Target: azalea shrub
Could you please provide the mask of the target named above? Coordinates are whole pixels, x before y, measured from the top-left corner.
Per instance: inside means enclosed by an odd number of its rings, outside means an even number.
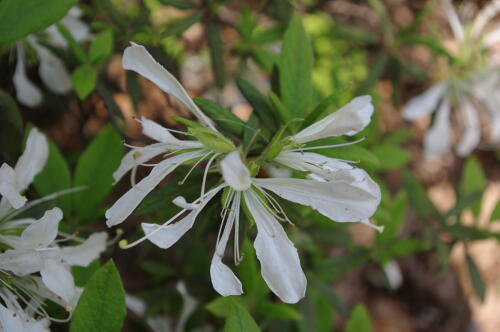
[[[450,0],[408,1],[263,1],[259,2],[175,0],[3,0],[0,4],[0,331],[342,331],[355,332],[406,330],[395,323],[401,316],[414,331],[460,331],[474,323],[478,303],[492,297],[492,281],[485,278],[475,245],[500,241],[497,182],[500,134],[500,1],[454,3]],[[463,262],[466,277],[452,267]],[[436,318],[425,318],[428,309],[438,313]]]

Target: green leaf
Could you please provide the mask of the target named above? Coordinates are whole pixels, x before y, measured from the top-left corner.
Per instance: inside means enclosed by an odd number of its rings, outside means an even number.
[[[127,25],[125,20],[116,8],[112,1],[110,0],[95,0],[96,5],[105,10],[109,15],[111,19],[117,26],[120,30],[121,32],[125,32],[127,29]]]
[[[11,124],[19,133],[23,133],[23,123],[21,114],[16,103],[11,96],[4,91],[0,89],[0,110],[2,110],[1,114],[2,116],[2,120],[5,120]]]
[[[262,95],[258,89],[253,85],[249,82],[243,79],[239,78],[235,80],[239,89],[245,98],[252,106],[257,116],[270,131],[273,132],[277,130],[277,127],[275,119],[273,116],[274,112],[271,106],[264,95]]]
[[[87,65],[84,65],[79,67],[72,73],[71,78],[72,84],[77,94],[80,99],[84,99],[96,88],[97,74],[96,69]]]
[[[97,270],[87,283],[73,314],[70,332],[86,332],[90,331],[97,332],[120,332],[126,312],[125,299],[125,295],[120,276],[112,260],[109,262]]]
[[[23,38],[32,33],[40,31],[57,22],[64,17],[71,7],[76,4],[76,0],[2,0],[0,3],[0,44],[4,44],[10,42]]]
[[[358,304],[353,310],[349,319],[346,325],[345,332],[371,332],[372,330],[371,322],[370,317],[366,309],[363,304]]]
[[[230,313],[226,321],[224,328],[224,332],[259,332],[260,330],[258,326],[247,310],[244,306],[238,303],[233,303],[230,310]]]
[[[302,315],[295,309],[291,305],[283,303],[278,303],[262,302],[262,301],[257,303],[255,310],[257,314],[263,317],[273,319],[302,320]]]
[[[482,276],[479,270],[472,257],[466,252],[465,254],[466,256],[467,265],[470,279],[475,292],[478,298],[483,302],[485,297],[486,285]]]
[[[387,209],[387,218],[383,218],[382,223],[379,224],[384,226],[384,231],[377,234],[377,243],[386,243],[391,240],[397,237],[404,223],[406,215],[407,195],[405,191],[401,190],[397,195],[391,202],[390,205]],[[377,221],[380,221],[376,214]]]
[[[80,287],[84,287],[97,270],[100,268],[100,263],[98,259],[96,259],[87,266],[83,267],[84,266],[72,266],[71,269],[74,278],[75,284],[76,285]]]
[[[49,153],[47,161],[44,168],[35,178],[33,184],[37,191],[42,197],[71,187],[71,177],[69,167],[65,159],[57,147],[53,142],[49,142]],[[71,209],[71,195],[63,195],[56,200],[56,205],[64,211],[64,215],[69,216]]]
[[[411,159],[411,154],[407,150],[396,145],[390,144],[379,144],[381,145],[376,145],[371,148],[371,152],[376,155],[380,163],[375,169],[379,171],[387,171],[397,169],[402,167],[406,165]]]
[[[368,75],[363,82],[361,82],[356,92],[356,95],[364,94],[368,92],[372,88],[384,71],[386,67],[388,59],[388,55],[382,50],[377,56],[374,63],[370,67],[371,69]]]
[[[164,38],[172,36],[180,35],[194,24],[200,21],[203,15],[203,12],[197,12],[184,18],[179,19],[171,22],[167,24],[164,31],[162,35]]]
[[[113,50],[113,34],[112,30],[107,30],[98,34],[92,42],[90,46],[89,55],[90,60],[92,64],[98,64],[103,62],[106,58],[110,56]]]
[[[413,207],[415,212],[419,217],[424,218],[434,217],[437,218],[441,218],[440,214],[432,202],[431,202],[426,193],[425,190],[414,175],[409,172],[405,172],[404,176],[404,180],[405,188],[408,194],[409,200]]]
[[[223,43],[218,26],[213,22],[209,22],[207,25],[207,41],[209,50],[212,69],[214,73],[216,85],[220,87],[224,86],[225,78],[225,73],[224,52]]]
[[[221,317],[227,317],[230,315],[232,306],[237,304],[244,305],[244,302],[242,298],[238,296],[229,296],[225,297],[219,297],[213,300],[204,307],[210,312],[216,316]]]
[[[213,101],[203,98],[194,98],[195,104],[220,127],[226,130],[230,133],[235,135],[241,137],[246,125],[243,121],[231,112],[224,107]]]
[[[258,300],[263,298],[269,293],[269,289],[265,283],[260,273],[260,269],[257,260],[254,248],[249,240],[245,239],[242,246],[243,259],[237,268],[238,276],[242,283],[245,287],[245,294],[253,299]]]
[[[311,74],[313,66],[313,55],[310,41],[304,29],[299,16],[294,15],[291,20],[284,36],[282,49],[279,60],[280,86],[281,97],[286,108],[292,118],[295,117],[301,118],[308,113],[310,104],[312,97],[312,87]]]
[[[87,189],[74,194],[74,205],[78,216],[82,218],[90,216],[97,206],[108,194],[112,187],[113,180],[112,175],[119,165],[123,150],[121,139],[112,126],[108,125],[97,135],[80,157],[76,166],[74,182],[74,186],[86,186]]]
[[[465,198],[469,196],[478,192],[482,192],[486,187],[486,177],[482,169],[481,165],[475,157],[470,157],[466,162],[462,173],[462,177],[459,186],[459,198]],[[473,212],[475,216],[478,216],[481,206],[481,200],[477,199],[471,206]]]
[[[62,24],[58,23],[56,25],[59,32],[64,38],[67,42],[69,46],[69,47],[75,56],[81,64],[85,64],[87,61],[87,56],[84,50],[80,44],[76,41],[74,37],[68,29],[67,27]]]
[[[377,157],[377,156],[367,149],[358,145],[349,145],[351,146],[338,147],[331,149],[319,149],[314,152],[320,153],[329,157],[347,160],[355,161],[359,161],[363,163],[369,164],[371,166],[376,166],[380,164],[380,162]]]

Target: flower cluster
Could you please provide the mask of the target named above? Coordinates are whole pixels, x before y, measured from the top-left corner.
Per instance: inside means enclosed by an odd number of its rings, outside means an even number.
[[[62,211],[57,207],[46,211],[39,219],[28,217],[27,211],[34,206],[59,197],[63,192],[48,196],[29,202],[22,194],[45,165],[49,151],[46,137],[33,127],[28,137],[25,150],[13,168],[4,162],[0,168],[0,193],[2,197],[0,201],[0,261],[0,331],[48,331],[50,320],[61,321],[49,316],[44,309],[46,300],[59,304],[70,313],[76,305],[81,292],[80,288],[75,285],[70,269],[73,266],[86,266],[99,257],[106,247],[107,233],[96,233],[84,240],[68,234],[58,232],[58,227],[63,217]],[[62,246],[63,242],[75,241],[81,244]]]
[[[70,91],[72,86],[70,76],[62,61],[47,48],[44,44],[48,44],[55,47],[64,49],[68,48],[67,41],[59,31],[56,25],[52,25],[40,33],[30,35],[26,37],[26,43],[37,55],[39,62],[38,72],[42,81],[52,92],[60,95],[64,95]],[[36,107],[42,102],[43,96],[39,88],[27,77],[26,70],[26,55],[25,44],[21,41],[16,42],[17,62],[13,78],[13,82],[16,90],[16,98],[22,104],[29,107]],[[72,35],[76,42],[83,42],[88,40],[91,36],[90,29],[88,25],[79,19],[82,14],[78,7],[72,7],[68,13],[59,23]]]
[[[207,159],[199,198],[189,203],[181,195],[172,201],[181,209],[175,216],[161,224],[142,223],[145,236],[129,245],[124,239],[121,243],[122,248],[129,248],[147,239],[162,249],[169,248],[183,236],[194,224],[198,216],[217,194],[222,193],[223,199],[219,231],[210,270],[210,275],[214,289],[223,296],[243,294],[243,287],[238,278],[223,261],[230,236],[234,235],[234,259],[236,263],[241,259],[239,248],[239,233],[240,213],[244,208],[258,229],[254,244],[262,275],[269,288],[284,302],[295,303],[305,295],[306,278],[301,266],[297,250],[288,237],[280,221],[291,222],[280,205],[276,197],[310,207],[332,220],[339,222],[362,222],[381,231],[381,227],[370,224],[368,220],[374,213],[380,201],[381,195],[379,187],[364,170],[353,167],[352,162],[331,158],[309,151],[334,147],[342,144],[323,146],[306,146],[311,142],[326,138],[346,135],[351,136],[363,130],[370,121],[373,110],[370,96],[364,96],[356,98],[336,112],[292,135],[286,137],[281,130],[259,157],[252,157],[243,152],[252,150],[238,146],[220,133],[209,118],[199,109],[179,83],[169,72],[156,62],[143,46],[133,44],[124,51],[123,68],[135,71],[150,80],[184,104],[198,119],[201,124],[188,122],[188,132],[181,132],[165,128],[154,122],[144,118],[140,119],[144,134],[158,142],[144,147],[134,147],[126,154],[114,176],[117,182],[130,170],[132,175],[132,188],[114,203],[106,213],[107,225],[111,227],[124,221],[140,203],[163,179],[180,165],[193,164],[193,168]],[[284,167],[301,174],[300,178],[273,178],[258,176],[260,169],[267,166]],[[151,173],[135,184],[135,169],[157,156],[165,156],[163,160],[153,165]],[[209,170],[220,173],[218,184],[207,190],[206,181]],[[172,133],[181,133],[190,139],[177,139]]]
[[[487,5],[480,11],[472,22],[462,23],[450,0],[441,0],[455,39],[456,49],[444,79],[438,82],[422,94],[412,99],[403,110],[403,117],[410,121],[414,121],[431,112],[436,112],[433,125],[426,134],[424,141],[425,155],[430,156],[440,155],[449,151],[451,147],[452,115],[452,110],[456,111],[455,119],[459,123],[462,134],[456,146],[456,153],[460,156],[467,156],[480,144],[482,135],[481,124],[482,113],[488,119],[486,127],[488,132],[483,133],[486,142],[496,145],[500,144],[500,62],[490,49],[500,43],[500,27],[496,27],[490,31],[486,31],[486,26],[500,11],[500,1],[496,0]]]

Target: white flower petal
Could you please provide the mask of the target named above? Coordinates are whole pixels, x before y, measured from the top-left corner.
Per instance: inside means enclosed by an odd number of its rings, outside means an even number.
[[[140,121],[143,129],[143,134],[151,138],[160,142],[169,144],[169,145],[182,147],[187,148],[199,148],[204,147],[202,143],[198,141],[181,140],[172,135],[168,130],[159,124],[155,122],[144,117],[142,117]]]
[[[312,180],[294,179],[275,179],[271,178],[263,179],[254,179],[254,184],[268,190],[272,191],[281,197],[288,200],[311,207],[334,221],[343,222],[352,222],[361,221],[372,216],[380,202],[381,196],[379,187],[370,179],[368,175],[364,176],[364,181],[355,181],[365,171],[358,169],[351,171],[343,171],[336,175],[336,179],[328,182],[320,182]]]
[[[498,27],[485,35],[483,42],[486,47],[490,47],[500,42],[500,27]]]
[[[255,193],[252,190],[244,192],[244,198],[250,212],[256,223],[258,230],[257,236],[254,242],[257,257],[261,265],[261,272],[264,279],[269,287],[283,302],[290,303],[295,303],[305,296],[307,281],[300,264],[300,261],[297,250],[287,236],[283,228],[275,218],[263,207]]]
[[[67,93],[71,90],[72,86],[70,76],[62,61],[43,46],[37,46],[36,49],[39,56],[39,73],[40,77],[45,85],[54,93],[62,95]]]
[[[146,223],[142,223],[141,226],[148,239],[157,246],[163,249],[167,249],[177,242],[186,232],[192,228],[196,218],[203,208],[223,187],[222,185],[211,190],[205,197],[203,201],[199,203],[199,208],[188,213],[188,215],[173,224],[164,225]]]
[[[179,281],[176,286],[177,291],[181,294],[183,301],[182,310],[176,325],[176,331],[180,332],[185,330],[185,326],[189,318],[194,311],[197,305],[196,299],[191,296],[188,292],[185,284],[183,281]]]
[[[95,260],[105,251],[106,247],[106,241],[108,237],[105,232],[99,232],[91,235],[86,241],[79,245],[75,246],[67,246],[60,249],[60,257],[64,264],[71,266],[88,266],[91,262]]]
[[[72,304],[77,293],[72,274],[71,273],[68,268],[59,263],[55,260],[47,260],[45,263],[43,268],[40,272],[43,282],[47,288],[55,294],[62,298],[64,302],[68,304]]]
[[[138,297],[127,293],[126,292],[125,297],[126,307],[135,314],[139,316],[143,316],[146,312],[146,305],[144,301]]]
[[[251,180],[249,171],[247,167],[241,159],[239,152],[235,150],[226,155],[221,161],[220,164],[222,175],[226,183],[232,188],[237,191],[243,191],[247,189],[251,186]]]
[[[225,265],[222,261],[226,248],[229,237],[235,225],[239,221],[241,198],[241,192],[236,192],[231,202],[229,213],[226,217],[225,224],[221,224],[221,227],[224,227],[222,234],[216,244],[216,248],[211,262],[210,273],[212,284],[216,291],[223,296],[238,295],[243,293],[241,282],[234,274],[230,268]],[[236,242],[237,240],[237,234],[236,236]]]
[[[308,152],[302,152],[282,151],[275,159],[275,161],[294,169],[301,171],[309,172],[326,179],[333,175],[334,170],[352,170],[353,166],[347,163],[337,159],[324,156],[320,154]]]
[[[18,209],[22,207],[26,203],[27,199],[23,196],[19,194],[16,183],[16,176],[15,172],[8,164],[4,163],[0,168],[0,195],[6,199],[14,209]]]
[[[482,33],[484,28],[489,21],[494,17],[495,17],[500,10],[500,1],[495,0],[484,6],[476,16],[473,22],[472,26],[471,33],[474,38],[478,38]]]
[[[229,267],[222,263],[221,257],[214,253],[211,264],[210,269],[210,274],[213,287],[219,294],[223,296],[240,295],[243,293],[242,285],[240,281],[232,271]]]
[[[57,207],[50,210],[46,211],[42,217],[34,222],[30,225],[22,232],[21,237],[22,246],[25,248],[45,248],[49,246],[55,239],[57,235],[58,231],[58,226],[63,216],[62,211]]]
[[[182,163],[202,156],[202,153],[198,152],[189,152],[166,159],[155,166],[149,175],[144,178],[114,203],[112,207],[106,211],[105,215],[107,220],[106,223],[109,227],[116,225],[124,221],[140,203],[148,193],[150,193],[164,178]]]
[[[140,165],[157,156],[167,152],[166,146],[162,143],[157,143],[147,146],[134,148],[129,151],[125,155],[122,159],[120,164],[117,170],[112,174],[116,184],[128,171]]]
[[[0,304],[0,331],[5,332],[49,332],[48,325],[49,327],[49,320],[44,318],[43,319],[35,320],[34,318],[27,316],[27,314],[23,312],[10,310]]]
[[[22,104],[29,107],[36,107],[42,102],[43,98],[42,94],[38,87],[28,79],[26,73],[25,60],[25,56],[24,49],[21,42],[16,43],[17,55],[17,60],[16,67],[13,78],[13,83],[15,87],[17,100]]]
[[[418,119],[425,115],[430,113],[434,111],[447,88],[447,83],[441,82],[436,84],[427,90],[423,93],[411,99],[404,107],[402,111],[403,118],[409,121],[413,121]]]
[[[184,197],[182,196],[178,196],[171,202],[174,204],[179,207],[183,209],[190,210],[196,210],[201,208],[201,205],[198,203],[188,203]]]
[[[300,143],[304,143],[324,138],[335,136],[347,135],[351,136],[361,131],[369,124],[374,108],[371,100],[371,96],[366,95],[364,96],[357,97],[337,111],[318,121],[291,137],[292,140]]]
[[[480,142],[481,134],[480,126],[478,117],[477,112],[475,108],[467,98],[460,98],[461,109],[460,108],[463,119],[463,132],[459,142],[458,143],[456,149],[457,154],[462,157],[469,155]]]
[[[48,145],[46,137],[36,128],[31,129],[31,130],[26,143],[26,147],[23,153],[17,162],[15,168],[17,188],[19,192],[24,191],[32,182],[34,178],[44,167],[48,157]]]
[[[265,170],[269,175],[270,177],[277,178],[288,178],[292,177],[292,170],[291,170],[287,168],[276,166],[271,164],[271,165],[266,166]]]
[[[124,52],[122,61],[124,69],[134,71],[145,77],[153,82],[165,92],[172,95],[186,106],[198,119],[202,124],[215,130],[215,127],[210,119],[198,108],[182,86],[172,74],[171,74],[153,58],[143,46],[132,42],[131,45]]]
[[[451,142],[450,141],[451,130],[450,115],[451,107],[449,98],[445,98],[442,102],[439,109],[436,114],[435,118],[434,123],[430,129],[429,129],[424,138],[424,149],[426,157],[441,155],[450,151]]]
[[[451,1],[452,0],[442,0],[442,4],[448,19],[448,21],[455,37],[458,41],[462,41],[464,38],[464,28],[461,22],[460,21]]]
[[[19,276],[23,276],[40,271],[43,267],[46,259],[54,259],[58,257],[59,253],[59,249],[54,249],[42,251],[38,251],[34,249],[21,249],[19,250],[8,250],[1,254],[0,255],[0,269],[9,271]]]

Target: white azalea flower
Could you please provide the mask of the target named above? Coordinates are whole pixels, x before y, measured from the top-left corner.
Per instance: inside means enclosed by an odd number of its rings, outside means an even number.
[[[39,66],[38,71],[41,79],[46,86],[53,92],[60,95],[64,95],[70,91],[72,86],[70,76],[62,61],[46,47],[42,45],[42,41],[57,47],[65,49],[68,48],[68,44],[55,25],[52,25],[45,30],[39,33],[30,35],[26,37],[25,42],[36,52],[39,62]],[[29,107],[36,107],[43,101],[42,91],[27,77],[26,70],[26,56],[23,41],[16,42],[17,60],[13,81],[16,91],[16,98],[22,104]],[[89,26],[79,19],[82,14],[79,8],[73,6],[68,13],[59,23],[67,29],[77,42],[84,42],[90,39],[91,35]]]
[[[148,239],[160,248],[168,248],[180,239],[194,224],[196,217],[214,196],[224,188],[228,189],[227,198],[224,204],[220,229],[210,270],[211,279],[214,289],[223,296],[243,294],[242,284],[230,269],[222,262],[229,237],[234,229],[234,258],[236,262],[240,259],[239,246],[239,229],[240,207],[244,200],[257,226],[257,236],[254,243],[257,256],[261,264],[261,271],[264,279],[272,291],[283,301],[289,303],[296,303],[304,296],[307,282],[301,267],[297,251],[278,220],[288,220],[281,207],[269,192],[291,201],[311,207],[326,216],[337,221],[363,222],[373,214],[380,199],[378,188],[374,192],[366,185],[357,185],[340,177],[338,181],[322,182],[313,180],[293,179],[252,178],[247,167],[242,161],[238,151],[233,151],[225,156],[219,163],[224,182],[194,201],[196,208],[186,207],[162,225],[142,223],[145,237],[123,247],[128,248]]]
[[[25,150],[13,169],[5,163],[0,168],[0,193],[3,197],[0,201],[0,242],[2,246],[11,248],[0,253],[0,326],[9,331],[48,331],[48,316],[43,307],[45,299],[49,299],[70,311],[75,307],[81,292],[75,285],[70,270],[70,266],[86,266],[99,257],[106,247],[107,233],[95,233],[85,240],[59,233],[58,226],[63,217],[62,212],[58,207],[45,212],[41,218],[14,219],[15,217],[30,207],[42,202],[58,197],[62,192],[51,195],[28,203],[22,193],[44,167],[48,156],[48,146],[46,137],[34,127],[28,137]],[[75,240],[82,243],[75,246],[60,246],[61,242]],[[37,320],[33,317],[45,317]]]
[[[449,76],[434,85],[422,94],[410,100],[403,110],[403,117],[411,122],[436,111],[433,124],[424,138],[424,151],[426,156],[438,156],[451,150],[451,142],[452,116],[456,119],[460,125],[461,136],[456,146],[456,153],[460,156],[468,156],[481,142],[481,135],[485,143],[500,144],[500,92],[500,61],[496,60],[489,51],[492,46],[500,44],[500,27],[496,26],[492,31],[486,31],[486,26],[500,11],[500,1],[492,1],[481,9],[473,21],[462,23],[450,0],[441,0],[459,50],[456,55],[457,69],[451,64],[449,70]],[[490,120],[484,133],[482,133],[479,117],[483,112]]]
[[[162,224],[141,223],[145,236],[130,244],[123,240],[119,244],[124,249],[132,247],[147,239],[162,249],[170,248],[193,226],[197,217],[208,203],[221,191],[225,191],[222,218],[210,269],[212,285],[219,294],[226,296],[243,294],[243,287],[239,279],[223,261],[228,240],[234,231],[234,259],[236,263],[240,260],[239,243],[239,224],[241,204],[245,203],[257,227],[257,234],[254,245],[261,267],[262,276],[272,291],[284,302],[296,303],[304,296],[307,282],[301,267],[298,253],[279,221],[289,221],[271,192],[287,200],[308,206],[335,221],[368,223],[380,201],[380,189],[363,170],[355,169],[346,162],[312,153],[303,153],[305,143],[327,137],[356,134],[368,124],[373,110],[370,96],[365,96],[357,98],[340,110],[286,139],[287,144],[274,162],[286,164],[291,168],[310,172],[310,179],[274,178],[254,178],[251,174],[234,145],[216,131],[211,121],[196,106],[177,80],[152,58],[145,48],[133,43],[124,53],[123,62],[124,67],[138,72],[155,83],[164,91],[174,96],[188,108],[206,128],[202,128],[202,133],[208,132],[212,139],[203,139],[192,127],[188,131],[199,140],[178,140],[166,129],[151,121],[142,119],[143,133],[159,142],[142,148],[134,147],[124,158],[114,176],[117,181],[130,170],[134,179],[135,167],[154,157],[170,152],[174,156],[155,164],[150,174],[136,184],[123,196],[106,212],[107,224],[111,226],[123,222],[153,188],[180,164],[196,161],[193,167],[203,160],[210,157],[205,168],[200,197],[189,204],[183,197],[174,198],[173,203],[181,208],[176,215]],[[220,155],[221,159],[218,164],[223,181],[205,193],[206,176],[211,165]],[[302,151],[294,150],[299,145]]]

